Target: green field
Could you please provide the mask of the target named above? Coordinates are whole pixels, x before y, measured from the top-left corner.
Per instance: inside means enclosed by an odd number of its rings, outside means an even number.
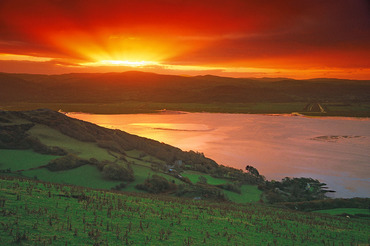
[[[46,165],[49,161],[58,157],[59,156],[44,155],[36,153],[31,150],[8,150],[0,149],[0,169],[4,170],[10,168],[11,171],[16,171],[25,170],[18,173],[20,175],[27,177],[50,182],[74,185],[100,189],[110,189],[122,182],[117,181],[107,180],[103,178],[101,172],[96,167],[89,165],[85,165],[74,169],[59,171],[50,171],[45,168],[37,168]],[[142,183],[150,176],[154,174],[162,176],[171,181],[173,180],[178,184],[183,182],[171,176],[158,172],[153,171],[148,167],[134,164],[132,165],[135,175],[135,181],[130,184],[124,189],[128,191],[136,191],[141,192],[135,188],[135,185]],[[140,163],[144,163],[144,161],[136,161]],[[148,162],[146,166],[151,166]]]
[[[89,165],[85,165],[74,169],[59,171],[50,171],[45,168],[38,168],[47,165],[50,160],[58,158],[58,156],[44,155],[36,153],[31,150],[8,150],[0,149],[0,169],[5,170],[9,168],[12,172],[19,171],[16,175],[22,175],[27,177],[50,182],[74,185],[100,189],[110,189],[121,183],[120,181],[115,181],[104,179],[101,173],[96,167]],[[183,182],[169,175],[160,172],[156,172],[150,169],[150,163],[141,160],[133,159],[136,164],[131,164],[135,174],[135,181],[128,184],[124,190],[128,191],[143,192],[135,188],[136,185],[142,183],[149,177],[154,174],[164,177],[170,181],[173,181],[177,184],[182,184]],[[44,141],[47,143],[62,146],[67,145],[68,141],[78,149],[78,153],[80,157],[96,157],[97,159],[107,157],[110,159],[114,158],[105,150],[93,145],[93,143],[85,143],[72,139],[59,133],[58,139],[64,138],[64,142],[60,144],[57,142],[52,142]],[[89,150],[94,150],[93,152],[89,152]],[[99,155],[103,153],[103,157]],[[132,150],[130,154],[132,157]]]
[[[74,169],[59,171],[50,171],[45,168],[37,168],[46,165],[52,159],[58,158],[58,156],[42,155],[29,150],[0,150],[0,154],[3,156],[0,161],[0,169],[4,169],[11,168],[11,171],[25,170],[17,174],[44,181],[81,186],[100,189],[111,189],[122,182],[117,181],[107,180],[103,178],[101,173],[94,166],[86,165]],[[45,144],[63,147],[70,145],[77,149],[76,153],[81,157],[89,158],[96,157],[114,159],[112,155],[109,155],[107,151],[96,146],[92,143],[85,143],[68,137],[58,132],[54,132],[53,139],[38,133],[38,135]],[[123,190],[134,192],[144,192],[135,188],[136,185],[143,183],[146,179],[155,174],[166,178],[169,182],[173,182],[178,185],[184,182],[170,175],[161,172],[153,171],[150,167],[150,162],[136,159],[142,154],[140,151],[129,151],[127,155],[135,158],[126,157],[126,159],[132,162],[132,166],[135,176],[135,181],[128,183]],[[225,190],[222,191],[230,201],[238,203],[255,202],[259,201],[262,193],[256,186],[250,185],[241,185],[241,194]],[[189,170],[181,173],[182,176],[189,178],[192,183],[197,183],[201,176],[205,177],[209,185],[218,185],[228,183],[232,181],[225,179],[215,178],[207,174]],[[53,129],[43,129],[43,132],[49,131],[53,131]],[[145,156],[146,160],[152,157]]]
[[[41,166],[47,165],[49,161],[59,157],[57,156],[43,155],[36,153],[31,150],[6,150],[0,149],[0,153],[2,157],[0,161],[0,169],[6,169],[10,168],[13,171],[23,170],[17,174],[27,177],[39,180],[57,183],[81,186],[90,188],[105,189],[111,189],[122,182],[104,179],[101,173],[96,167],[89,165],[85,165],[74,169],[59,171],[50,171],[45,168],[37,168]],[[178,185],[184,182],[172,176],[161,172],[153,171],[150,167],[150,163],[143,160],[137,160],[141,151],[129,151],[128,155],[134,157],[132,166],[135,176],[135,181],[128,183],[123,190],[134,192],[144,192],[135,188],[136,185],[143,183],[146,179],[155,174],[166,178],[169,182],[173,182]],[[43,142],[63,147],[69,143],[77,148],[79,156],[84,157],[96,157],[96,153],[100,154],[103,153],[105,157],[112,158],[105,150],[93,145],[93,143],[84,143],[61,134],[56,134],[54,139],[46,141],[44,136]],[[256,202],[260,199],[262,192],[256,186],[250,185],[241,185],[241,194],[225,190],[222,191],[230,201],[238,203]],[[200,176],[206,177],[208,184],[215,185],[228,183],[231,181],[226,179],[215,178],[207,174],[188,170],[180,174],[190,179],[192,183],[197,183]],[[55,139],[63,140],[59,144]],[[93,148],[95,152],[88,152]],[[144,156],[148,159],[152,157]],[[131,160],[128,156],[127,161]]]
[[[224,192],[228,199],[233,202],[238,203],[245,203],[256,202],[260,200],[261,199],[262,191],[257,188],[257,186],[251,185],[242,185],[241,188],[241,194],[225,190]]]
[[[369,236],[370,224],[368,220],[351,219],[316,213],[305,213],[273,208],[258,204],[237,205],[226,203],[214,203],[141,194],[131,195],[121,194],[26,180],[12,179],[0,179],[0,206],[2,213],[0,229],[0,239],[3,245],[365,245],[369,243]]]
[[[77,154],[79,157],[87,159],[91,158],[95,158],[99,160],[109,160],[113,161],[116,159],[111,155],[109,154],[107,150],[102,148],[98,147],[96,143],[90,142],[83,142],[65,135],[56,130],[46,126],[37,124],[28,131],[33,136],[37,137],[42,143],[48,146],[57,146],[62,148],[66,150],[70,153]]]
[[[62,171],[50,171],[44,168],[22,172],[24,176],[32,178],[36,178],[40,180],[64,184],[68,184],[87,187],[91,188],[102,189],[110,189],[119,184],[119,181],[115,181],[103,179],[101,172],[99,172],[95,166],[85,165],[74,169]]]
[[[87,159],[94,158],[98,160],[103,160],[116,161],[116,156],[120,155],[116,153],[110,154],[107,150],[100,147],[95,143],[91,142],[83,142],[70,137],[63,134],[58,131],[43,125],[36,125],[28,132],[39,139],[42,143],[48,146],[57,146],[77,155],[81,158]],[[49,171],[46,169],[39,169],[23,172],[23,175],[30,177],[36,177],[41,180],[83,186],[93,188],[110,189],[121,182],[115,181],[109,181],[102,178],[101,173],[94,167],[88,166],[84,166],[76,169],[56,172]],[[153,172],[150,168],[152,161],[162,163],[163,161],[145,154],[141,151],[137,150],[126,151],[126,160],[131,163],[135,174],[135,181],[128,184],[125,190],[130,191],[140,191],[135,189],[135,185],[142,183],[151,175],[156,174],[164,177],[170,180],[175,180],[176,183],[182,183],[181,181],[163,173]],[[19,152],[18,155],[23,157],[23,152]],[[33,167],[39,167],[36,163]],[[47,165],[47,161],[42,163]],[[10,155],[8,159],[13,158]],[[55,155],[52,159],[57,158]],[[8,163],[6,159],[4,162]],[[10,162],[13,163],[17,160]],[[35,154],[41,156],[43,155]]]
[[[211,185],[215,185],[224,184],[230,182],[230,181],[224,179],[216,178],[213,177],[207,174],[202,173],[194,171],[186,171],[182,173],[182,176],[189,178],[192,183],[194,183],[198,182],[199,178],[200,177],[202,176],[207,179],[207,183]]]
[[[57,158],[57,156],[48,155],[44,155],[36,153],[31,150],[16,150],[0,149],[0,169],[4,170],[9,168],[12,171],[25,170],[31,168],[39,167],[40,166],[45,165],[51,160]]]

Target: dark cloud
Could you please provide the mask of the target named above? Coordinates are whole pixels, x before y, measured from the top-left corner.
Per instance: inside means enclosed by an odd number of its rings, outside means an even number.
[[[243,60],[251,62],[255,62],[255,60],[271,60],[276,61],[275,58],[291,57],[294,63],[298,60],[306,59],[311,54],[317,56],[317,65],[336,66],[356,66],[369,67],[370,47],[370,15],[367,1],[310,1],[311,5],[304,10],[300,11],[300,15],[286,16],[284,17],[280,15],[279,18],[284,18],[286,21],[279,20],[279,25],[271,25],[269,29],[260,30],[256,30],[252,32],[244,32],[245,35],[233,38],[216,38],[205,47],[172,59],[171,62],[178,63],[182,61],[186,61],[190,64],[217,64],[227,61],[238,61]],[[347,59],[348,56],[357,58],[355,62],[353,59]],[[311,57],[309,62],[314,63],[314,59]],[[297,6],[301,5],[301,1],[297,1]],[[339,60],[337,58],[343,59],[348,61]]]

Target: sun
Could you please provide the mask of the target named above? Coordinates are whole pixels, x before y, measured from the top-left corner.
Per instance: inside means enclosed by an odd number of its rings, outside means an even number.
[[[112,66],[110,65],[121,66],[139,67],[145,66],[154,65],[159,65],[159,63],[151,61],[137,61],[119,60],[103,60],[99,62],[101,65],[105,65]]]
[[[96,62],[84,63],[80,65],[91,66],[120,66],[139,67],[152,66],[156,66],[160,65],[160,63],[152,61],[138,61],[120,60],[101,60]]]

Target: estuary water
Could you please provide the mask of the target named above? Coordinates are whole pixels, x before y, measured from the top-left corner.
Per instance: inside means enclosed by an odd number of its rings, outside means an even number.
[[[154,114],[136,114],[106,115],[75,113],[69,113],[68,116],[97,124],[104,127],[123,130],[129,133],[164,142],[182,149],[202,152],[208,157],[221,164],[244,170],[246,165],[251,165],[255,167],[269,180],[279,180],[285,177],[311,177],[326,183],[330,189],[338,191],[331,196],[344,198],[355,197],[370,197],[370,118],[318,117],[311,117],[284,115],[233,114],[215,113],[200,113],[170,112],[166,111]]]

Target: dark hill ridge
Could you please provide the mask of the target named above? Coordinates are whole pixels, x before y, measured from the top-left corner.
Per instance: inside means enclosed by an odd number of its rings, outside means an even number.
[[[357,81],[355,80],[323,79],[297,80],[283,78],[267,79],[243,78],[232,78],[213,76],[200,76],[190,77],[139,72],[132,71],[120,73],[98,73],[49,75],[15,74],[0,73],[0,102],[48,102],[71,103],[111,103],[129,101],[154,102],[205,103],[219,102],[224,103],[285,102],[308,102],[312,101],[325,102],[369,102],[370,80]]]
[[[91,123],[71,118],[63,114],[47,109],[37,109],[39,110],[12,112],[14,111],[0,111],[0,119],[12,122],[15,119],[25,120],[34,124],[42,124],[57,130],[66,135],[75,139],[85,142],[95,142],[99,146],[121,154],[125,156],[125,151],[133,150],[137,149],[143,151],[149,155],[153,156],[168,163],[172,163],[176,160],[181,160],[190,164],[199,164],[209,169],[215,168],[218,164],[212,160],[206,157],[202,154],[191,151],[189,152],[182,151],[181,149],[153,140],[130,134],[120,130],[114,130],[101,127]],[[27,127],[21,134],[25,134],[26,130],[33,126],[28,124],[23,127]],[[14,125],[12,132],[20,127],[19,125]],[[4,131],[12,125],[7,126],[1,126]]]

